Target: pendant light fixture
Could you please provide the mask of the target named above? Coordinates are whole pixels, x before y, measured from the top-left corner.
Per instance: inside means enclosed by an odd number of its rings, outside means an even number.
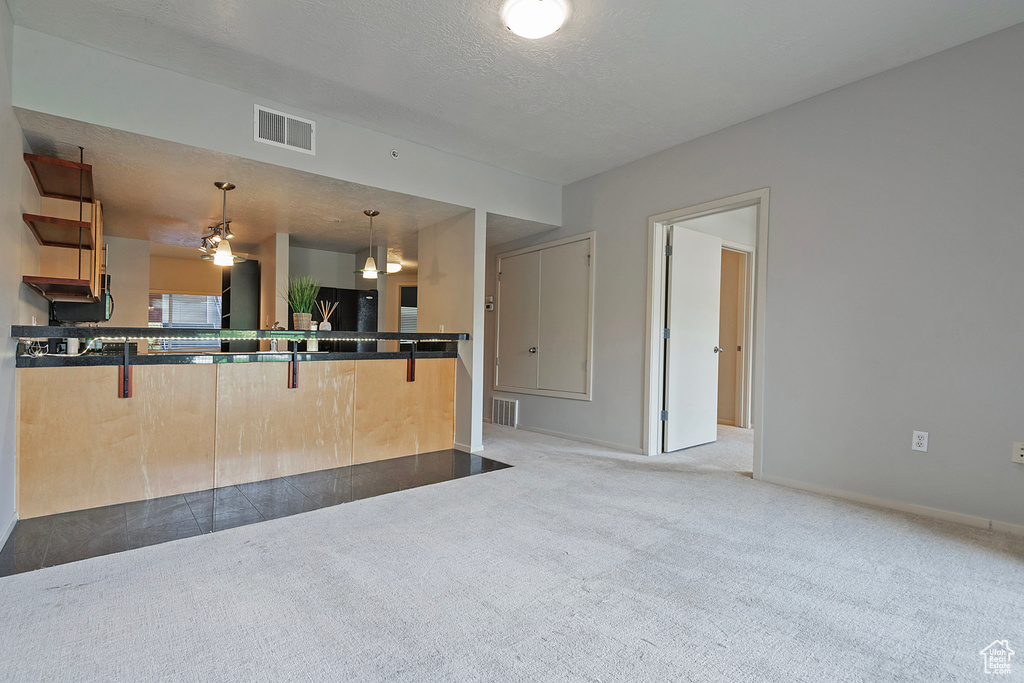
[[[386,271],[378,270],[373,255],[372,237],[373,233],[373,218],[381,213],[376,210],[364,210],[364,214],[368,216],[370,220],[369,251],[369,255],[364,265],[363,269],[354,271],[362,274],[363,279],[378,279],[379,274]]]
[[[538,39],[556,32],[564,23],[568,15],[568,7],[564,0],[508,0],[502,11],[502,18],[508,29],[517,35],[529,39]]]
[[[211,233],[203,237],[200,251],[204,252],[199,258],[210,261],[219,266],[231,266],[245,261],[245,258],[233,254],[230,246],[229,241],[234,236],[230,228],[230,222],[226,218],[226,197],[228,191],[235,189],[235,185],[229,182],[218,181],[213,184],[223,192],[222,213],[222,221],[216,225],[209,228]]]

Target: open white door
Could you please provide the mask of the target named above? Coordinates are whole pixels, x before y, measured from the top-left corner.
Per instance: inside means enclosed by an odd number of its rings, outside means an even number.
[[[718,347],[720,304],[722,239],[676,226],[671,226],[667,232],[672,255],[668,258],[668,279],[666,327],[669,331],[665,352],[665,379],[664,406],[668,416],[664,424],[663,451],[669,452],[715,441],[717,437]]]

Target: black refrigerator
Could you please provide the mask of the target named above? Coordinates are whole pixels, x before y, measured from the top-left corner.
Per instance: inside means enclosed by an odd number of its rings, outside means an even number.
[[[362,290],[321,287],[316,300],[324,302],[329,306],[334,303],[339,304],[329,319],[333,331],[377,332],[377,311],[378,293],[374,290]],[[371,352],[377,350],[377,342],[363,342],[327,341],[322,340],[317,343],[319,351],[340,352]],[[293,312],[289,307],[289,329],[294,329]],[[314,308],[313,319],[319,323],[320,315],[318,310]]]

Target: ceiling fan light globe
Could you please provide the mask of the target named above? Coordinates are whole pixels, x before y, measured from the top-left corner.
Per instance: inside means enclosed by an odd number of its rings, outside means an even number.
[[[561,0],[509,0],[502,11],[502,18],[509,30],[522,37],[529,39],[538,39],[554,33],[563,25],[568,14],[568,6]]]

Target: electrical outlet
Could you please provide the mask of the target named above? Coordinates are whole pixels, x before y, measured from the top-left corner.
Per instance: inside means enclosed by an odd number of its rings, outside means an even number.
[[[1024,464],[1024,441],[1014,441],[1013,445],[1012,462],[1019,464]]]
[[[928,448],[928,432],[918,431],[913,431],[912,450],[924,452],[927,452]]]

